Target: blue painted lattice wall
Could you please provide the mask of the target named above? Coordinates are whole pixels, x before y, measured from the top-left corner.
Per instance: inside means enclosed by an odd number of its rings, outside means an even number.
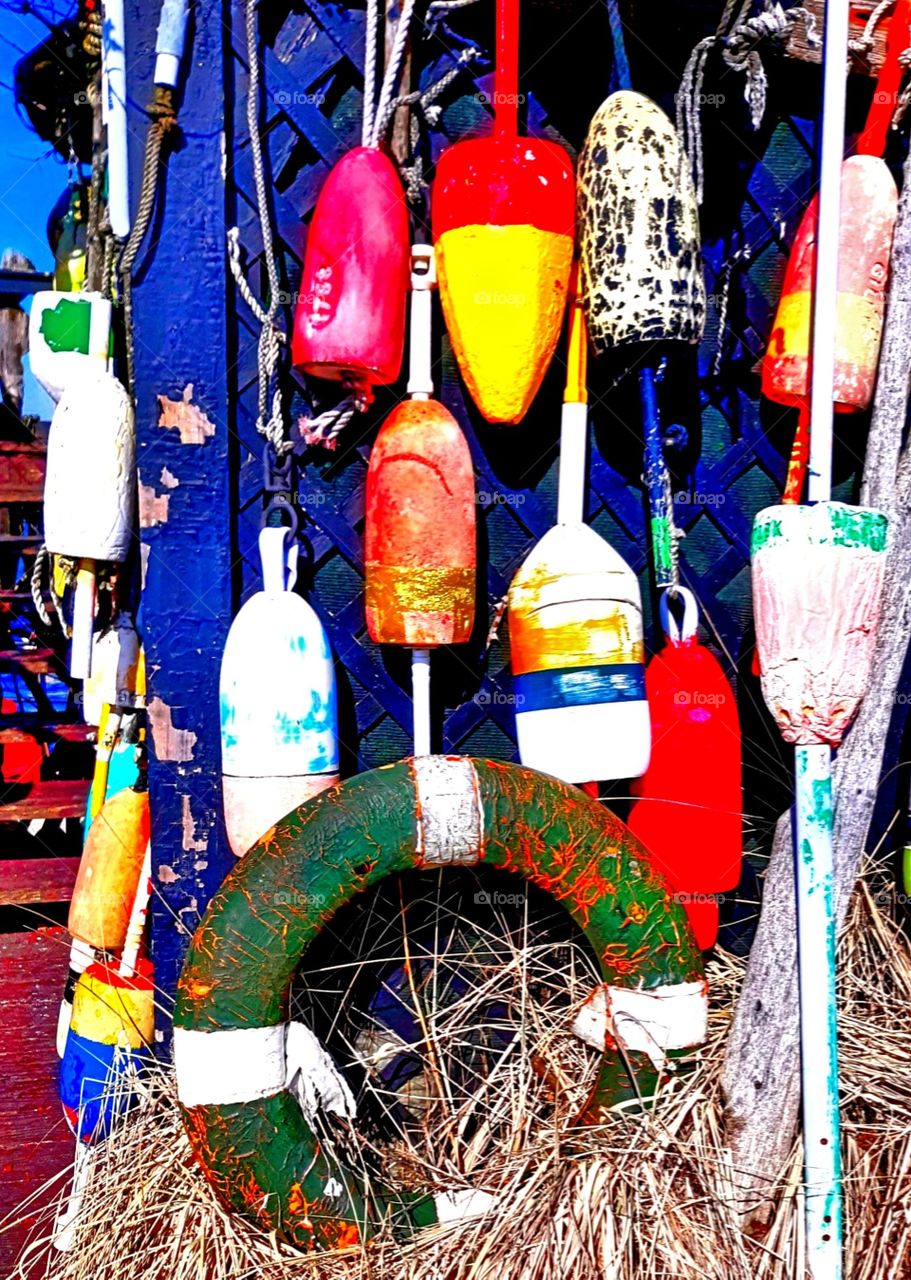
[[[705,637],[720,653],[738,687],[745,747],[748,843],[761,851],[788,796],[789,769],[753,677],[748,548],[752,515],[780,495],[794,415],[760,401],[756,370],[777,300],[789,242],[813,184],[812,125],[819,85],[817,69],[787,62],[779,55],[768,56],[769,104],[762,130],[750,131],[740,76],[718,66],[705,82],[713,101],[703,109],[707,174],[703,227],[709,319],[702,349],[671,352],[662,390],[663,413],[678,446],[670,453],[682,543],[682,576],[701,602]],[[494,428],[481,420],[463,391],[437,311],[435,366],[440,395],[465,428],[477,471],[480,564],[477,626],[470,645],[434,655],[435,749],[510,759],[514,754],[507,625],[488,646],[488,626],[518,564],[554,520],[563,365],[559,354],[527,419],[518,428]],[[309,591],[330,635],[339,669],[343,772],[366,769],[408,754],[411,718],[408,655],[374,646],[365,633],[362,581],[363,489],[369,448],[384,415],[404,391],[404,380],[346,428],[336,452],[300,448],[284,490],[296,503],[310,550]],[[261,116],[285,302],[285,328],[290,329],[309,217],[330,165],[360,140],[364,11],[308,0],[261,7],[260,28],[264,87]],[[255,542],[267,501],[262,441],[255,431],[257,322],[228,277],[217,275],[227,289],[223,328],[214,315],[204,339],[226,352],[227,385],[215,378],[208,391],[219,447],[228,446],[226,477],[220,452],[201,479],[207,497],[227,483],[230,510],[215,512],[220,542],[230,542],[234,608],[259,585]],[[527,130],[579,149],[592,113],[611,86],[607,11],[566,0],[530,0],[523,8],[522,84]],[[636,381],[619,359],[591,367],[591,457],[586,519],[625,556],[641,578],[651,645],[657,647],[649,572]],[[441,13],[421,6],[411,46],[411,86],[433,86],[472,45],[478,52],[440,98],[438,119],[421,115],[417,154],[425,179],[444,146],[489,128],[493,3]],[[248,282],[261,298],[266,284],[245,114],[248,79],[242,2],[224,0],[223,66],[194,55],[189,90],[211,83],[224,98],[224,189],[208,183],[211,199],[225,198],[225,228],[237,224]],[[217,853],[204,872],[175,825],[181,784],[165,793],[173,810],[155,860],[187,870],[193,885],[168,889],[156,923],[157,954],[169,956],[165,985],[174,974],[190,928],[226,864],[215,789],[206,781],[201,807]],[[649,11],[630,6],[628,35],[633,81],[674,114],[674,95],[687,52],[718,19],[695,5],[676,7],[646,41],[637,30]],[[217,772],[217,706],[211,669],[201,686],[199,771]],[[287,369],[283,376],[291,421],[339,398],[332,385],[306,387]],[[852,422],[835,458],[840,497],[852,494],[865,424]],[[218,27],[219,5],[201,3],[195,42]],[[427,189],[412,208],[418,238],[426,239]],[[199,282],[189,253],[181,293],[186,298]],[[852,85],[852,110],[862,112],[870,82]],[[187,141],[210,157],[214,139],[203,131]],[[229,620],[220,590],[216,631],[222,634]],[[188,203],[178,191],[172,207],[185,216]],[[217,216],[204,234],[221,236]],[[190,246],[197,232],[186,218]]]

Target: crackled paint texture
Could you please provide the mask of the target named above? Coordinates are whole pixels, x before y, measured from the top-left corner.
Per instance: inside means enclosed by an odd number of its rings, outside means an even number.
[[[342,905],[386,876],[422,865],[418,847],[419,806],[413,765],[407,761],[357,776],[323,793],[280,822],[238,866],[219,891],[194,937],[180,981],[174,1024],[197,1031],[276,1025],[287,1018],[290,983],[307,946]],[[654,987],[702,978],[702,961],[683,911],[649,863],[648,855],[616,817],[578,790],[513,764],[474,760],[483,825],[479,856],[488,865],[512,871],[541,887],[565,906],[593,944],[606,982],[616,986]],[[193,1106],[184,1113],[193,1148],[224,1203],[306,1248],[369,1235],[383,1197],[366,1206],[358,1179],[330,1160],[305,1122],[298,1102],[285,1092],[251,1103]],[[631,1077],[611,1042],[583,1119],[597,1121],[615,1101],[654,1089],[655,1072],[645,1055],[630,1054]],[[330,1177],[341,1185],[338,1196],[326,1194]],[[427,1207],[408,1206],[412,1220]]]
[[[233,610],[229,425],[225,363],[225,194],[217,139],[225,124],[224,9],[213,0],[196,3],[187,57],[195,72],[186,79],[180,105],[181,145],[168,153],[159,210],[166,226],[180,225],[180,234],[160,236],[142,255],[133,288],[136,365],[137,455],[143,476],[168,496],[168,521],[141,530],[145,582],[138,622],[146,650],[152,728],[149,772],[155,893],[150,908],[157,989],[173,993],[186,947],[201,910],[234,861],[220,827],[218,663]],[[144,107],[154,96],[151,82],[158,15],[140,0],[126,0],[125,19],[134,83],[128,106],[131,177],[137,192],[148,120]],[[170,1037],[167,997],[159,1002],[156,1050],[166,1056]],[[185,841],[185,797],[192,795],[193,836]],[[206,842],[204,856],[191,846]]]
[[[592,347],[600,354],[617,345],[634,342],[672,340],[698,343],[702,334],[706,305],[697,210],[690,171],[672,123],[656,104],[639,93],[625,90],[611,95],[594,116],[578,163],[578,200],[582,290]]]

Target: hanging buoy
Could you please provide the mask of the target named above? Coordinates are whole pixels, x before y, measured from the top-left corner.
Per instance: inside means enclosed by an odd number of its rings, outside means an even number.
[[[242,856],[288,812],[338,780],[337,705],[333,660],[323,625],[310,605],[293,591],[297,565],[297,543],[286,552],[287,528],[263,528],[259,542],[263,573],[263,590],[250,597],[233,620],[221,662],[220,689],[223,792],[228,840],[236,856]]]
[[[910,0],[899,0],[890,21],[886,53],[856,154],[843,162],[841,172],[834,399],[837,412],[863,411],[871,404],[875,384],[898,196],[895,181],[882,157],[903,74],[901,56],[909,42]],[[803,215],[791,250],[778,307],[762,365],[762,393],[775,402],[806,407],[810,388],[810,336],[819,198],[815,195]]]
[[[647,768],[651,747],[644,675],[644,645],[639,582],[620,554],[585,524],[556,525],[540,540],[516,574],[509,589],[509,627],[519,752],[523,763],[564,780],[574,782],[635,777]]]
[[[120,610],[105,630],[94,635],[93,639],[91,675],[84,681],[82,696],[82,718],[88,725],[100,725],[104,706],[135,710],[145,706],[145,674],[140,642],[132,617],[128,612]]]
[[[124,945],[131,909],[134,902],[150,831],[148,791],[129,788],[108,799],[97,816],[84,846],[70,907],[68,929],[73,937],[99,950],[116,951]]]
[[[609,96],[593,117],[579,161],[578,200],[582,291],[591,343],[597,354],[628,343],[677,341],[695,343],[702,338],[706,301],[699,242],[698,212],[689,167],[673,125],[661,109],[647,97],[631,90],[621,90]]]
[[[497,0],[497,51],[493,138],[463,141],[445,151],[438,162],[432,194],[432,224],[444,317],[460,369],[475,403],[488,422],[515,423],[522,419],[538,389],[558,341],[566,300],[573,254],[575,187],[571,160],[562,146],[517,134],[518,100],[519,0]]]
[[[584,316],[572,274],[566,379],[561,425],[557,525],[541,539],[515,575],[508,596],[510,640],[519,753],[522,763],[569,782],[584,783],[639,775],[649,762],[650,729],[644,679],[644,647],[641,598],[637,579],[620,554],[583,522],[587,447],[587,342]]]
[[[435,1218],[433,1198],[424,1192],[395,1193],[372,1176],[366,1191],[362,1171],[329,1154],[318,1136],[327,1111],[356,1120],[356,1105],[345,1081],[311,1029],[288,1018],[290,983],[308,946],[342,906],[387,877],[407,870],[483,865],[513,871],[559,900],[584,932],[600,964],[602,981],[584,1006],[600,1008],[584,1037],[604,1050],[601,1069],[580,1121],[603,1123],[607,1109],[623,1099],[652,1097],[676,1050],[703,1042],[706,1030],[707,996],[702,960],[684,915],[639,844],[614,815],[580,791],[515,764],[433,755],[362,773],[293,813],[229,874],[194,936],[180,977],[174,1021],[178,1096],[191,1146],[223,1205],[305,1249],[359,1243],[373,1234],[391,1202],[426,1222]]]
[[[48,550],[78,560],[73,620],[70,671],[74,678],[84,679],[90,675],[96,592],[96,562],[121,562],[126,559],[132,539],[135,496],[135,429],[132,403],[123,385],[109,373],[87,367],[70,381],[54,413],[48,443],[44,509],[45,540]]]
[[[70,380],[86,366],[107,369],[110,356],[112,303],[99,293],[43,291],[33,294],[29,316],[29,363],[32,374],[54,401],[59,401]]]
[[[837,748],[856,712],[867,686],[877,632],[885,558],[887,519],[880,511],[833,502],[819,502],[811,506],[783,505],[762,509],[755,518],[752,539],[753,602],[763,695],[785,741],[797,745],[825,744]]]
[[[693,594],[681,586],[677,592],[684,606],[683,624],[678,628],[668,606],[668,592],[661,596],[661,616],[666,638],[665,648],[650,661],[645,675],[653,738],[652,754],[646,774],[632,783],[632,794],[640,797],[630,810],[629,828],[651,852],[657,869],[664,875],[685,907],[699,944],[704,950],[715,944],[718,924],[718,894],[736,888],[740,878],[742,855],[741,737],[735,697],[717,659],[697,640],[698,610]]]
[[[471,634],[475,611],[476,525],[474,477],[469,447],[453,414],[434,398],[431,365],[431,302],[436,279],[432,246],[414,245],[412,252],[412,295],[409,400],[399,404],[384,422],[370,454],[366,483],[364,547],[365,563],[365,604],[368,633],[375,643],[404,645],[413,649],[414,751],[417,756],[430,753],[429,650],[440,645],[465,643]]]
[[[405,193],[393,161],[382,150],[362,146],[347,153],[334,167],[320,192],[309,229],[292,342],[292,363],[306,373],[342,382],[354,394],[371,400],[373,386],[393,383],[399,375],[404,351],[406,298],[409,274],[410,238]]]

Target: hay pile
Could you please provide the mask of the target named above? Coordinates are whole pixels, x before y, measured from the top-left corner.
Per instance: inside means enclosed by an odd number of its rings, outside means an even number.
[[[722,1137],[719,1080],[725,1037],[744,962],[722,954],[709,963],[713,1005],[709,1043],[689,1072],[680,1076],[646,1114],[620,1109],[600,1131],[575,1131],[568,1123],[594,1067],[586,1051],[566,1032],[566,1009],[550,997],[547,974],[566,963],[565,943],[545,942],[538,953],[521,931],[501,939],[498,964],[491,964],[491,939],[475,925],[474,941],[457,956],[461,973],[477,959],[477,980],[447,1004],[434,988],[434,1017],[427,1013],[418,963],[408,966],[415,1009],[432,1045],[406,1093],[413,1123],[402,1124],[397,1135],[360,1140],[380,1143],[386,1174],[393,1164],[433,1186],[469,1185],[497,1191],[495,1205],[486,1217],[430,1228],[403,1244],[385,1235],[366,1249],[306,1257],[222,1211],[192,1159],[175,1108],[172,1079],[163,1069],[153,1081],[148,1102],[97,1156],[77,1251],[63,1256],[46,1249],[53,1211],[49,1209],[16,1274],[64,1280],[298,1280],[355,1280],[565,1280],[793,1280],[804,1275],[798,1147],[783,1172],[775,1217],[760,1238],[745,1234],[736,1215]],[[852,1280],[883,1280],[911,1275],[911,954],[907,941],[892,921],[892,903],[869,876],[855,896],[840,958],[840,1025],[846,1192],[847,1276]],[[581,950],[569,967],[576,998],[591,987],[590,960]],[[477,1089],[464,1069],[449,1076],[446,1063],[466,1058],[448,1050],[460,1043],[479,1072]],[[491,1021],[491,1009],[514,1028],[520,1011],[525,1035],[506,1037]],[[376,1045],[361,1032],[351,1051],[365,1062]],[[378,1096],[390,1086],[372,1078]]]

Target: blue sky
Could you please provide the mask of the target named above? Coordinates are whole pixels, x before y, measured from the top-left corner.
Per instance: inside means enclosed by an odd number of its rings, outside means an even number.
[[[36,46],[48,32],[46,26],[34,17],[16,12],[14,6],[3,3],[0,7],[0,251],[10,246],[26,254],[38,269],[50,270],[54,262],[46,238],[46,224],[49,211],[67,184],[66,164],[34,132],[16,109],[12,89],[14,65],[23,54]],[[65,12],[65,5],[57,3],[57,16]],[[52,5],[48,4],[45,9],[50,13]]]

